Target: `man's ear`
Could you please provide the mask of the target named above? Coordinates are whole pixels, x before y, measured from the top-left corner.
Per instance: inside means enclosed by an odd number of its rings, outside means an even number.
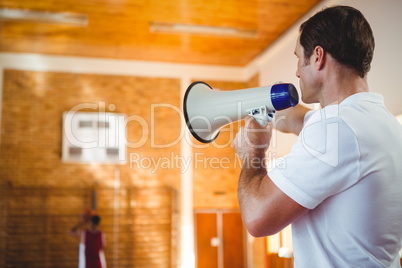
[[[321,70],[324,66],[325,62],[325,53],[326,53],[324,49],[320,46],[316,46],[314,49],[313,53],[314,59],[313,57],[314,61],[313,64],[316,66],[317,70]]]

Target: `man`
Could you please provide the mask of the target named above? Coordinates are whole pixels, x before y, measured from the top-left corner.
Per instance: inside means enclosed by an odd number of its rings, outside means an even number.
[[[277,168],[267,173],[264,163],[264,158],[271,139],[272,125],[263,128],[251,117],[247,117],[245,126],[241,128],[234,141],[236,152],[243,161],[238,187],[238,196],[243,220],[249,232],[255,236],[265,236],[277,233],[291,223],[293,236],[295,267],[319,268],[330,267],[400,267],[399,251],[402,246],[402,154],[402,127],[384,105],[382,96],[369,92],[367,77],[374,50],[374,39],[370,26],[362,14],[354,8],[343,6],[336,6],[321,11],[301,25],[295,53],[299,60],[296,75],[300,80],[302,99],[305,103],[320,103],[322,110],[310,111],[300,105],[276,115],[276,128],[281,131],[294,133],[300,136],[285,160],[285,167]]]
[[[100,217],[91,210],[84,210],[82,217],[82,221],[75,226],[70,229],[70,235],[78,237],[81,237],[79,257],[79,268],[106,268],[106,262],[104,252],[103,250],[106,244],[105,236],[103,232],[98,229],[100,221]],[[88,224],[89,224],[89,228],[86,228]]]

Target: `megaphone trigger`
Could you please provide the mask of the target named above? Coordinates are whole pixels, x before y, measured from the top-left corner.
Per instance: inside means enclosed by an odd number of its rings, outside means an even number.
[[[274,121],[275,115],[275,111],[271,111],[269,114],[266,106],[262,106],[260,107],[259,107],[247,110],[249,116],[251,116],[255,118],[255,119],[261,126],[266,127],[268,123]]]

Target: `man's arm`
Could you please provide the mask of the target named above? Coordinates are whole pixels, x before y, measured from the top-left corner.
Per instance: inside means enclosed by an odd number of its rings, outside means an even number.
[[[238,197],[243,221],[250,234],[256,237],[266,236],[274,234],[280,231],[300,216],[309,210],[300,205],[280,190],[271,180],[267,174],[266,170],[256,171],[258,170],[248,168],[247,164],[243,164],[238,187]]]
[[[85,227],[86,223],[85,221],[82,221],[80,222],[76,225],[71,228],[69,232],[69,234],[73,236],[78,237],[81,235],[81,229]]]
[[[101,232],[102,247],[103,250],[106,246],[106,240],[105,233],[103,232]]]
[[[308,209],[300,205],[280,190],[271,180],[267,174],[265,164],[265,153],[268,149],[272,133],[272,126],[270,125],[266,128],[262,128],[253,118],[249,117],[246,120],[246,125],[240,129],[240,131],[236,137],[234,143],[238,155],[243,161],[243,165],[238,184],[238,197],[243,221],[247,229],[251,235],[259,237],[274,234],[281,230],[300,216],[308,211]]]
[[[311,110],[299,104],[294,107],[280,111],[277,112],[275,116],[275,120],[274,127],[278,130],[285,133],[292,133],[298,135],[301,131],[303,127],[304,119],[305,114],[309,111]]]

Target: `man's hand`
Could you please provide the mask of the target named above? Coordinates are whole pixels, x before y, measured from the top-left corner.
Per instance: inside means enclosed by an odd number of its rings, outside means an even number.
[[[245,126],[241,127],[235,138],[233,142],[236,152],[240,159],[244,160],[250,157],[259,157],[264,158],[265,153],[269,146],[272,134],[272,123],[269,123],[265,128],[260,125],[253,117],[247,116],[245,119]]]

